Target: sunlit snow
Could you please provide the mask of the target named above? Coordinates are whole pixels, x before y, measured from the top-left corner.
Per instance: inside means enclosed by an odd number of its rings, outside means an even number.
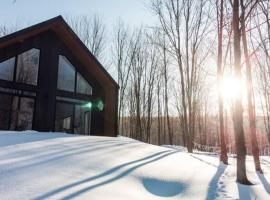
[[[270,159],[262,156],[262,165],[265,175],[257,175],[254,170],[252,157],[248,157],[247,165],[247,172],[250,179],[255,185],[251,186],[243,186],[235,182],[235,158],[230,158],[230,166],[220,164],[217,155],[199,152],[192,154],[187,153],[183,147],[160,147],[147,144],[123,137],[112,138],[88,136],[79,136],[60,133],[41,133],[29,131],[27,132],[0,132],[0,199],[80,199],[103,200],[111,199],[120,200],[141,200],[164,199],[172,200],[187,199],[265,199],[270,199]]]

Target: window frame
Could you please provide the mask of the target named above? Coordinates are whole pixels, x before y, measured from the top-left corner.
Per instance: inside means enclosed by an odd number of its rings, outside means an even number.
[[[70,119],[70,124],[72,133],[67,133],[70,134],[77,134],[79,133],[75,133],[75,122],[76,110],[76,106],[81,106],[88,102],[84,100],[81,100],[86,102],[77,102],[75,101],[79,99],[66,98],[68,99],[60,99],[63,97],[56,95],[55,107],[54,116],[54,131],[56,131],[56,116],[57,104],[61,103],[63,104],[67,104],[72,106],[72,116],[70,116],[71,120]],[[88,133],[80,133],[80,135],[90,135],[92,131],[92,114],[91,110],[84,112],[90,113],[90,132]],[[73,101],[75,102],[72,102]]]
[[[61,54],[58,55],[57,70],[57,82],[56,87],[57,91],[61,91],[73,93],[76,93],[76,85],[77,79],[76,81],[77,70],[73,63],[65,56]],[[70,63],[72,68],[73,70],[74,68],[74,80],[73,91],[66,90],[58,88],[59,78],[60,61],[60,60],[60,57],[63,57],[65,61],[66,59],[69,65]]]
[[[11,83],[30,86],[37,87],[39,81],[40,67],[41,62],[40,55],[41,57],[41,52],[40,48],[32,47],[31,48],[24,50],[21,52],[15,54],[17,55],[10,56],[6,58],[2,59],[1,58],[1,63],[13,58],[15,59],[13,67],[13,75],[12,80],[8,80],[0,79],[0,82],[9,82]],[[18,61],[18,57],[22,54],[28,51],[32,50],[33,49],[38,50],[39,52],[39,57],[37,74],[37,82],[36,84],[32,84],[24,83],[16,81],[17,75]]]
[[[40,62],[41,58],[40,60],[41,56],[41,50],[38,48],[32,47],[34,48],[31,48],[18,54],[16,54],[15,59],[14,67],[13,82],[21,84],[24,84],[33,86],[37,86],[39,81],[39,74],[41,73],[39,73],[41,61]],[[17,77],[18,60],[18,57],[23,54],[31,50],[38,50],[39,52],[39,58],[37,66],[38,67],[37,71],[36,84],[32,84],[24,83],[16,81]]]
[[[76,70],[76,85],[75,83],[76,87],[75,90],[76,94],[88,95],[92,95],[93,93],[93,88],[89,82],[82,74],[83,73],[78,72],[78,70]],[[83,80],[91,87],[91,94],[79,92],[77,91],[78,87],[77,88],[78,84],[78,77],[79,75],[82,79]]]
[[[73,115],[71,119],[72,134],[78,134],[74,132],[75,122],[75,107],[78,105],[82,105],[90,101],[91,101],[95,100],[95,96],[93,93],[94,89],[91,83],[88,79],[86,79],[85,75],[83,75],[78,68],[74,63],[70,57],[64,53],[59,53],[57,63],[58,63],[57,68],[58,66],[57,73],[56,90],[54,112],[54,131],[56,131],[55,127],[56,123],[56,109],[57,103],[61,103],[70,104],[73,106]],[[75,70],[75,75],[74,92],[58,89],[58,85],[59,67],[59,62],[60,56],[64,57],[72,66]],[[88,83],[92,90],[91,95],[77,92],[78,73],[84,80]],[[90,110],[90,132],[88,133],[84,133],[82,134],[90,135],[92,131],[92,113]],[[78,101],[83,101],[83,103],[81,102],[75,102]],[[74,102],[71,101],[73,100]]]
[[[71,60],[71,59],[67,58],[69,57],[62,54],[59,54],[58,57],[58,62],[57,77],[57,81],[56,88],[58,93],[71,93],[87,97],[89,97],[93,96],[93,87],[92,85],[78,69]],[[67,61],[71,64],[75,71],[74,87],[74,91],[73,92],[65,90],[59,89],[58,86],[59,68],[59,64],[60,56],[64,57]],[[92,89],[91,94],[87,94],[78,92],[77,90],[78,74],[88,83],[91,88]]]
[[[13,67],[13,75],[12,80],[8,80],[0,79],[0,87],[5,89],[9,89],[12,91],[0,91],[0,94],[6,95],[10,95],[12,99],[15,97],[34,99],[34,103],[32,121],[31,129],[33,130],[33,129],[35,125],[35,117],[37,100],[37,96],[38,90],[37,92],[37,87],[39,83],[40,68],[41,62],[41,49],[34,46],[31,47],[18,52],[14,55],[6,57],[1,59],[1,62],[14,58],[15,59]],[[36,85],[32,84],[25,83],[19,82],[16,81],[17,72],[18,56],[32,49],[35,49],[39,51],[39,57],[37,75],[37,81]],[[32,95],[23,94],[23,92],[31,92],[35,94],[34,96]],[[10,129],[11,121],[9,120],[8,128]],[[11,111],[12,101],[11,101],[9,110]]]
[[[32,119],[31,130],[33,130],[35,117],[36,103],[36,96],[27,95],[23,94],[15,93],[0,91],[0,94],[5,95],[9,95],[11,97],[11,101],[9,107],[9,117],[8,121],[9,121],[8,125],[8,129],[6,130],[10,130],[11,122],[11,117],[12,107],[13,99],[14,97],[25,98],[32,99],[34,101],[33,110]],[[22,91],[24,90],[19,90]]]
[[[11,80],[3,79],[0,78],[0,80],[12,82],[14,81],[15,66],[16,64],[16,56],[13,56],[7,59],[4,59],[4,60],[0,62],[1,63],[5,62],[9,60],[14,59],[13,63],[11,64],[14,64],[10,66],[13,68],[12,72],[12,76]]]

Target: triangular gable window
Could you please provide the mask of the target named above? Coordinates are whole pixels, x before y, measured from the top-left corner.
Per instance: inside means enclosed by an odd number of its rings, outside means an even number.
[[[15,57],[14,57],[12,58],[11,58],[7,60],[0,63],[0,79],[4,80],[11,81],[13,80],[13,76],[15,61]]]
[[[15,81],[19,83],[23,83],[33,85],[37,85],[38,75],[39,64],[39,60],[40,50],[34,48],[0,63],[0,79],[8,81],[13,81],[13,77],[15,78],[14,82]],[[14,72],[15,74],[16,72],[16,77],[14,77]],[[17,65],[15,68],[15,63],[17,63]]]
[[[83,77],[79,72],[76,72],[76,69],[75,68],[66,57],[60,55],[59,58],[58,77],[58,81],[57,88],[60,90],[72,92],[77,92],[76,93],[91,95],[92,93],[92,88],[90,85]],[[75,77],[77,73],[77,83],[75,79],[75,78]],[[75,81],[76,83],[76,91],[75,90]]]
[[[33,48],[33,49],[27,51],[19,55],[18,56],[17,66],[16,75],[16,82],[24,83],[33,85],[37,85],[38,76],[39,58],[40,50],[36,49]]]
[[[69,91],[70,92],[74,92],[75,88],[75,69],[73,65],[67,60],[67,58],[63,56],[59,56],[58,76],[58,80],[57,87],[59,90]]]
[[[91,95],[92,93],[92,88],[88,82],[78,73],[77,74],[77,87],[76,91],[77,93]]]

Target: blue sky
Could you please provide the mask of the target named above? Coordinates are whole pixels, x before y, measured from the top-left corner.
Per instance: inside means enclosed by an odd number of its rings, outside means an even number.
[[[142,23],[151,25],[153,17],[147,9],[147,0],[16,0],[16,3],[13,3],[13,0],[1,0],[0,7],[0,24],[14,24],[21,26],[31,25],[48,19],[49,19],[58,15],[73,15],[71,16],[87,15],[91,16],[94,14],[99,14],[104,19],[105,23],[109,26],[115,23],[120,17],[127,23],[131,26],[138,25]]]
[[[16,3],[12,2],[15,0],[0,0],[0,26],[3,25],[7,26],[11,30],[18,30],[41,22],[59,15],[66,16],[92,16],[97,14],[101,17],[105,24],[107,33],[106,34],[107,38],[111,38],[112,30],[113,25],[117,23],[120,17],[130,27],[139,26],[142,24],[152,26],[155,18],[147,8],[147,3],[150,0],[16,0]],[[106,47],[105,53],[110,53],[110,47]],[[109,73],[115,75],[113,69],[109,68]],[[105,66],[107,61],[103,62],[101,61]]]

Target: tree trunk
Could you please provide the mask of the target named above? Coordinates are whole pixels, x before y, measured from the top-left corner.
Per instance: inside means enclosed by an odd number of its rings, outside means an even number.
[[[240,90],[240,94],[235,98],[234,103],[233,114],[234,130],[236,147],[237,159],[237,182],[244,184],[250,185],[251,184],[246,175],[246,162],[245,164],[246,156],[246,150],[244,133],[243,124],[243,114],[242,95]],[[239,26],[239,0],[234,0],[233,3],[233,20],[234,42],[234,68],[235,78],[237,78],[240,82],[241,80],[241,51],[240,46],[241,36]]]
[[[173,137],[171,128],[169,112],[168,101],[168,73],[167,58],[166,54],[165,43],[164,46],[162,50],[163,50],[163,54],[164,70],[164,83],[165,89],[164,87],[165,91],[164,90],[165,94],[165,108],[167,124],[167,127],[168,133],[170,146],[171,145],[173,144]]]
[[[218,91],[218,95],[219,115],[219,121],[220,141],[221,150],[220,157],[220,161],[227,165],[228,164],[228,160],[226,144],[225,138],[224,125],[224,116],[223,112],[224,108],[224,103],[221,88],[221,83],[223,74],[222,65],[222,51],[223,31],[223,24],[224,14],[223,16],[224,10],[224,1],[222,0],[220,2],[220,16],[217,15],[218,18],[219,16],[218,36],[218,50],[217,69]]]
[[[160,97],[160,82],[158,82],[157,95],[157,99],[158,103],[157,101],[158,107],[158,118],[157,116],[158,124],[158,145],[161,145],[161,118],[160,120],[161,116],[160,114],[161,112]]]
[[[251,144],[253,157],[254,159],[255,168],[257,172],[263,173],[261,168],[259,156],[259,150],[257,138],[256,133],[256,121],[255,106],[253,100],[253,85],[251,68],[251,64],[248,51],[247,42],[246,30],[245,23],[245,16],[244,7],[242,2],[241,0],[242,14],[241,20],[242,36],[242,40],[244,52],[246,68],[246,79],[247,93],[248,113],[249,125],[250,131],[249,129]]]

